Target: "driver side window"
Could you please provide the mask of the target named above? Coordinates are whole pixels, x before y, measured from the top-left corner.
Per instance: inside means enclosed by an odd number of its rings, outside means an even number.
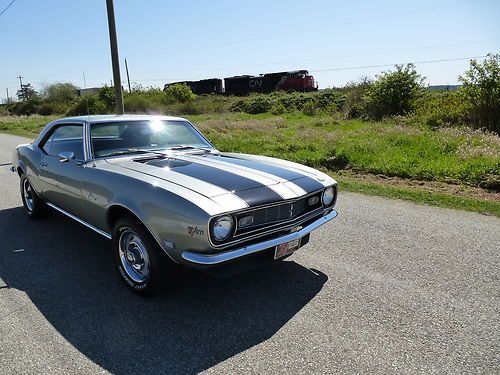
[[[58,126],[53,130],[51,135],[39,146],[49,155],[58,157],[60,152],[73,152],[76,160],[84,160],[83,143],[83,125],[70,124],[72,125],[62,125]]]

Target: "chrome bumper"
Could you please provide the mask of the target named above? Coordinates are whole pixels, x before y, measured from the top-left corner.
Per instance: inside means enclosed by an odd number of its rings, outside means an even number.
[[[203,266],[214,266],[243,257],[252,254],[274,247],[280,244],[300,238],[304,236],[324,224],[333,219],[337,216],[337,212],[334,210],[297,231],[277,238],[246,246],[242,248],[236,249],[214,254],[203,254],[186,251],[181,254],[183,259],[191,263]]]

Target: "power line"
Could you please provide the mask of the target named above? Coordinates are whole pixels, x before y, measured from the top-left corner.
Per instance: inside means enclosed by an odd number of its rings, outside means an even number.
[[[396,63],[387,64],[369,65],[364,66],[344,67],[324,69],[313,70],[309,71],[315,73],[318,72],[335,71],[360,69],[371,68],[385,67],[398,65],[415,64],[424,64],[428,63],[447,62],[452,61],[467,60],[481,58],[485,58],[489,55],[482,55],[480,56],[463,57],[457,58],[442,59],[432,60],[427,60],[410,62]]]
[[[489,55],[481,55],[479,56],[474,56],[453,58],[430,60],[425,60],[409,62],[403,62],[382,64],[370,65],[359,66],[343,67],[337,67],[333,68],[321,69],[309,70],[309,72],[314,73],[332,71],[352,70],[373,68],[395,66],[395,65],[418,64],[436,63],[443,62],[455,61],[485,58]],[[189,80],[203,79],[207,77],[191,77],[189,78],[172,78],[138,79],[133,80],[133,82],[149,82],[162,81],[164,82],[178,80],[176,81]]]
[[[392,53],[418,51],[427,49],[440,48],[454,46],[467,45],[499,40],[500,38],[490,38],[481,40],[462,42],[433,45],[431,45],[413,48],[408,48],[396,50],[387,50],[371,52],[364,52],[346,55],[341,55],[318,58],[312,58],[296,60],[291,60],[253,64],[240,65],[206,68],[169,70],[165,72],[160,72],[161,74],[165,73],[188,72],[192,71],[209,70],[238,69],[251,67],[262,66],[285,64],[298,63],[312,61],[322,61],[331,60],[354,57],[367,56]],[[145,73],[143,72],[136,72],[136,74]]]
[[[0,16],[3,15],[16,0],[12,0],[6,7],[1,13],[0,11]]]
[[[275,38],[308,32],[328,29],[374,21],[390,18],[440,9],[466,4],[479,1],[480,0],[467,0],[463,1],[451,3],[430,7],[417,9],[385,15],[350,21],[329,25],[309,28],[262,36],[253,37],[244,39],[191,47],[174,50],[153,53],[141,54],[141,56],[163,55],[196,50],[202,49],[219,47],[229,45],[242,43],[265,39]]]

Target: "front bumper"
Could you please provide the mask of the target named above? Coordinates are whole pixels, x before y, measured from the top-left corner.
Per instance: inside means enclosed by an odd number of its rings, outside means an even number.
[[[332,211],[296,231],[289,234],[250,245],[240,248],[213,254],[204,254],[187,251],[182,252],[181,256],[186,261],[198,268],[205,268],[217,266],[223,264],[272,248],[280,244],[294,240],[305,236],[317,228],[331,220],[337,216],[337,212],[333,209]]]

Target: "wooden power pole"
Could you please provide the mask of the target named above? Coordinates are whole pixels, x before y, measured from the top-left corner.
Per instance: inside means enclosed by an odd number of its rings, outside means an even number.
[[[121,79],[119,63],[118,47],[116,29],[115,19],[114,8],[113,0],[106,0],[107,8],[108,19],[108,23],[110,42],[112,63],[113,73],[113,77],[115,90],[116,106],[116,114],[123,114],[124,112],[123,94],[122,89]]]

